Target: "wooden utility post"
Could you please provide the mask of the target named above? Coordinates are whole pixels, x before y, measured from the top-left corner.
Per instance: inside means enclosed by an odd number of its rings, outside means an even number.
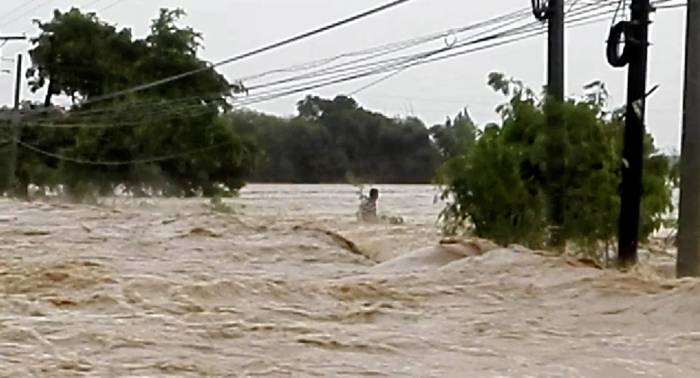
[[[637,262],[640,219],[640,211],[642,191],[643,149],[645,130],[645,116],[649,34],[649,16],[652,10],[649,0],[632,0],[631,9],[631,20],[621,22],[613,27],[608,43],[608,59],[613,66],[619,67],[629,65],[628,72],[627,103],[625,115],[624,145],[622,167],[621,208],[619,223],[618,248],[618,258],[620,266],[630,266]],[[623,36],[625,43],[623,52],[619,56],[618,49]]]
[[[677,273],[678,277],[700,276],[700,109],[698,105],[700,101],[700,0],[687,0],[687,11],[686,55],[685,68],[685,84],[681,162],[681,191],[679,219]]]

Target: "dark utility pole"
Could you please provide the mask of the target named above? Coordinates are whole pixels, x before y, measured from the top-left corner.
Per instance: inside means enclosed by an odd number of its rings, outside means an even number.
[[[564,83],[565,77],[564,66],[565,54],[564,48],[565,43],[564,40],[565,36],[564,31],[565,24],[564,13],[564,0],[549,0],[548,25],[548,94],[554,99],[560,102],[564,101]]]
[[[566,130],[560,107],[564,100],[565,61],[564,42],[564,0],[549,0],[548,29],[548,82],[547,86],[548,94],[547,116],[548,134],[547,152],[548,158],[547,162],[549,181],[551,188],[549,195],[551,220],[554,227],[552,231],[551,240],[552,248],[563,248],[565,244],[561,231],[564,221],[564,196],[565,188],[560,184],[565,171],[564,165]]]
[[[560,108],[560,104],[564,101],[565,83],[565,32],[564,0],[550,0],[546,3],[541,0],[532,0],[533,13],[538,20],[548,21],[548,53],[547,76],[547,98],[545,104],[545,110],[547,118],[547,140],[546,144],[547,156],[546,172],[548,180],[549,217],[553,225],[550,241],[552,247],[562,249],[565,245],[565,241],[562,235],[561,228],[564,223],[564,195],[565,189],[560,183],[566,169],[564,165],[566,129]]]
[[[700,0],[687,0],[687,9],[686,59],[685,66],[685,89],[681,162],[681,191],[679,221],[677,271],[677,277],[700,276],[700,110],[698,106],[700,102]]]
[[[624,143],[622,169],[621,208],[619,221],[618,250],[618,257],[620,266],[628,266],[636,263],[639,237],[640,209],[642,191],[643,147],[645,131],[645,116],[646,94],[649,22],[649,16],[652,9],[649,0],[632,0],[631,11],[631,20],[621,22],[613,27],[608,42],[608,59],[613,66],[620,67],[629,64],[628,73],[627,103],[625,117]],[[619,54],[619,47],[623,36],[625,44],[623,52]]]
[[[565,25],[564,4],[564,0],[531,0],[532,4],[532,11],[536,19],[548,22],[548,56],[547,79],[547,93],[549,97],[559,101],[564,101],[564,83],[565,77],[564,66],[565,52],[564,31]]]
[[[12,123],[12,127],[0,126],[0,135],[4,134],[1,139],[6,139],[1,141],[7,148],[2,151],[2,157],[3,161],[0,161],[2,168],[7,170],[0,180],[0,196],[3,192],[11,190],[11,186],[14,181],[14,170],[17,146],[12,138],[16,139],[19,122],[19,89],[21,78],[21,56],[17,62],[18,66],[15,93],[15,108],[10,119]],[[4,44],[10,41],[21,41],[26,40],[26,36],[0,36],[0,42]]]
[[[7,182],[7,189],[11,191],[14,189],[15,183],[15,177],[17,162],[17,141],[20,137],[20,124],[21,120],[20,107],[20,103],[22,79],[22,55],[18,53],[17,58],[16,77],[14,99],[14,107],[12,121],[10,146],[10,152],[8,162],[9,162]]]
[[[14,100],[14,110],[19,112],[20,106],[21,90],[22,80],[23,58],[22,54],[17,54],[16,71],[15,87]]]

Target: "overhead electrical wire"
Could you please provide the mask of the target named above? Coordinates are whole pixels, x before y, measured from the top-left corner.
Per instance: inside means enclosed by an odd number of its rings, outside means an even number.
[[[267,93],[257,98],[243,100],[239,105],[245,105],[247,106],[292,94],[329,85],[333,85],[352,80],[357,79],[357,76],[348,76],[348,77],[331,80],[325,83],[320,83],[299,88],[293,89],[286,89],[277,93]],[[542,34],[542,30],[538,32],[533,32],[529,35],[525,35],[506,41],[496,42],[489,46],[472,49],[460,52],[455,52],[447,55],[434,58],[424,62],[414,62],[409,65],[412,66],[448,59],[458,56],[492,47],[499,46]],[[568,27],[580,27],[606,20],[611,13],[610,11],[606,11],[590,16],[582,17],[569,21]],[[368,76],[394,69],[399,69],[396,67],[391,67],[371,72],[358,76]],[[659,0],[656,4],[668,2],[670,0]],[[659,8],[664,8],[664,5]]]
[[[568,25],[569,27],[573,26],[578,27],[587,25],[593,23],[599,22],[604,20],[610,15],[610,11],[603,11],[596,14],[584,16],[571,20],[569,20]],[[458,52],[445,57],[433,59],[430,62],[449,58],[455,56],[464,55]],[[543,33],[545,31],[542,31],[526,37],[529,37]],[[655,3],[661,3],[666,2],[669,0],[662,0]],[[250,103],[255,101],[248,100],[246,103]],[[397,69],[397,67],[391,67],[388,69]],[[332,81],[333,84],[338,83],[338,81]],[[494,45],[502,45],[502,43],[498,43]],[[282,93],[290,93],[288,90]],[[466,53],[471,52],[471,50],[464,52]],[[346,80],[340,80],[341,83]],[[315,85],[312,87],[316,87]]]
[[[106,0],[93,0],[89,2],[82,6],[83,8],[87,8],[96,5],[101,2]]]
[[[453,29],[446,31],[448,32],[437,33],[437,35],[442,36],[446,35],[455,30],[466,30],[473,29],[477,26],[481,25],[485,25],[489,22],[482,22],[476,24],[465,27],[458,29]],[[303,75],[300,77],[294,77],[294,79],[306,78],[311,77],[315,77],[322,73],[324,74],[333,73],[326,68],[324,71],[314,72],[310,74]],[[84,113],[98,113],[103,112],[109,110],[103,110],[99,109],[97,110],[92,110],[72,112],[73,114]],[[518,11],[502,16],[497,17],[496,20],[506,20],[507,22],[507,17],[510,16],[517,15]],[[169,102],[167,101],[157,100],[148,105],[160,106],[159,107]],[[403,57],[400,59],[416,59],[416,56],[409,56],[407,57]],[[389,61],[383,61],[379,63],[388,63],[392,62],[391,60]],[[217,92],[218,93],[212,94],[220,97],[221,93]],[[347,71],[347,68],[342,68],[341,71]],[[192,96],[195,98],[201,97],[202,95],[198,96]],[[424,38],[418,38],[413,40],[426,39]],[[356,53],[350,53],[345,55],[352,55]],[[524,10],[519,12],[524,15]],[[351,68],[362,68],[357,66]],[[177,102],[181,100],[176,100],[171,102]],[[493,19],[487,21],[493,22]],[[347,63],[353,63],[352,61]],[[129,107],[130,110],[133,107]],[[331,68],[336,68],[334,67],[328,67]],[[513,31],[511,28],[511,32]],[[372,57],[368,57],[371,59]],[[377,62],[373,63],[376,64]]]
[[[72,157],[54,153],[38,148],[30,144],[25,143],[18,139],[14,139],[15,143],[24,148],[35,153],[59,160],[83,165],[104,166],[122,166],[152,163],[166,161],[201,153],[207,152],[224,147],[231,144],[231,142],[224,142],[197,149],[194,149],[177,153],[170,154],[147,158],[119,161],[97,161]]]
[[[344,67],[357,62],[353,61],[354,62],[347,62],[347,64],[334,66],[323,68],[325,69],[310,72],[300,75],[290,77],[276,81],[258,85],[247,86],[247,90],[254,90],[301,79],[311,78],[315,78],[322,74],[343,72],[348,70],[350,68]],[[520,18],[508,17],[498,20],[499,23],[507,25],[521,20],[523,16],[528,17],[526,14],[521,14]],[[414,54],[412,55],[392,58],[379,62],[386,63],[403,59],[414,59],[421,54]],[[482,31],[471,37],[474,38],[486,34],[504,26],[505,25],[500,25],[500,26]],[[439,49],[439,51],[447,51],[464,42],[457,42],[457,43],[446,45]],[[369,63],[358,66],[354,66],[359,68],[365,66],[369,66],[377,62]],[[435,50],[431,50],[432,54]]]
[[[424,37],[420,37],[381,46],[356,52],[342,54],[337,56],[285,68],[272,70],[248,77],[240,78],[236,81],[265,77],[276,73],[291,72],[298,70],[302,70],[307,67],[317,67],[326,62],[331,62],[345,57],[360,56],[364,54],[380,52],[381,54],[367,56],[363,58],[338,65],[324,68],[324,71],[350,65],[354,63],[358,63],[372,59],[385,54],[417,46],[421,44],[433,41],[437,39],[441,39],[453,33],[471,30],[487,24],[496,20],[505,20],[522,11],[516,11],[493,19],[459,28],[449,29],[445,31]],[[70,113],[76,115],[85,115],[102,113],[110,111],[109,109],[100,108],[91,110],[79,110]],[[168,101],[156,100],[151,101],[146,101],[144,105],[153,106],[161,106]],[[221,96],[221,91],[209,94],[189,97],[184,99],[185,101],[202,97],[206,99],[207,95]],[[302,75],[296,79],[306,78],[317,74],[315,71],[310,74]],[[133,107],[129,106],[129,109],[136,108],[140,108],[140,106]],[[170,101],[171,102],[180,102],[181,100]],[[121,105],[116,110],[122,110]]]
[[[35,6],[30,8],[16,16],[7,21],[2,22],[0,23],[0,27],[4,27],[8,25],[10,25],[19,20],[23,18],[44,6],[54,1],[55,0],[45,0],[40,3],[35,5]]]
[[[395,58],[353,67],[352,68],[344,67],[339,70],[333,71],[322,70],[281,80],[275,82],[252,86],[248,89],[257,89],[276,84],[286,83],[287,82],[310,77],[317,78],[321,75],[325,75],[335,73],[339,73],[344,71],[348,71],[354,68],[360,68],[371,67],[373,71],[377,63],[383,64],[411,62],[425,57],[450,50],[454,48],[472,45],[479,42],[484,42],[494,38],[506,36],[510,33],[526,31],[525,28],[531,25],[526,25],[513,28],[501,34],[495,34],[481,40],[477,40],[471,39],[464,43],[446,48],[442,48],[435,51],[431,51],[427,53],[423,53]]]
[[[299,70],[315,68],[322,65],[331,63],[340,59],[359,56],[365,56],[376,53],[380,53],[393,52],[413,47],[420,44],[427,43],[446,38],[451,35],[455,35],[464,32],[480,28],[497,21],[510,19],[516,16],[521,15],[525,12],[527,8],[521,9],[483,21],[457,28],[453,28],[424,36],[396,42],[350,53],[345,53],[328,58],[321,59],[316,61],[295,65],[258,74],[236,78],[240,81],[246,81],[263,77],[278,73],[294,72]]]
[[[39,0],[30,0],[28,1],[20,2],[20,4],[14,7],[0,15],[0,19],[7,17],[20,10],[34,3]]]
[[[353,74],[345,77],[330,78],[329,83],[334,84],[356,79],[359,76],[369,76],[373,74],[414,66],[419,64],[419,60],[424,59],[437,54],[449,51],[451,49],[439,49],[426,53],[416,54],[404,64],[383,66],[378,68],[373,68],[358,75]],[[481,43],[490,41],[499,38],[511,36],[515,37],[515,41],[523,39],[518,37],[518,33],[531,33],[524,36],[527,38],[544,33],[546,31],[540,26],[529,24],[528,25],[520,26],[505,32],[490,35],[476,41],[472,40],[465,42],[454,48],[471,46],[477,43]],[[579,23],[587,21],[590,17],[603,16],[609,15],[609,11],[603,11],[592,15],[582,17],[570,21],[569,26],[574,26],[573,23]],[[427,62],[432,62],[466,54],[475,50],[473,48],[466,51],[450,54],[446,57],[431,59]],[[296,89],[291,91],[290,88],[286,88],[280,93],[297,93]],[[305,89],[315,89],[319,85],[313,84],[301,88]],[[249,98],[241,100],[245,105],[253,101]],[[265,93],[261,97],[268,97],[271,93]],[[499,46],[505,43],[494,43],[493,46]],[[477,48],[476,51],[484,50],[481,48]],[[514,41],[506,41],[506,43],[510,43]]]
[[[487,25],[495,21],[506,22],[510,18],[520,15],[522,17],[525,13],[527,8],[517,11],[488,20],[477,23],[460,28],[455,28],[425,37],[421,37],[395,43],[389,45],[357,52],[343,54],[339,56],[328,58],[314,62],[270,71],[252,77],[263,77],[274,73],[291,71],[311,66],[316,66],[325,62],[333,61],[346,56],[356,56],[377,51],[380,52],[387,51],[387,47],[393,51],[414,47],[416,43],[422,43],[444,38],[454,33],[466,31],[478,28],[478,27]],[[314,73],[302,75],[301,77],[295,77],[294,80],[316,75],[315,71]],[[326,69],[349,65],[351,63],[356,63],[354,62],[346,62],[342,65],[326,68]],[[371,56],[358,60],[357,62],[373,58],[376,56]],[[86,112],[101,112],[100,110]],[[81,111],[76,112],[81,114]]]
[[[62,120],[64,122],[50,121],[37,121],[24,123],[26,127],[45,127],[59,129],[106,129],[125,126],[136,126],[143,125],[150,119],[157,118],[157,122],[161,122],[173,119],[190,118],[195,118],[205,114],[214,112],[215,108],[203,107],[199,103],[185,106],[168,108],[150,112],[145,114],[141,114],[142,118],[138,120],[132,120],[112,121],[101,119],[83,120],[70,118]]]
[[[50,127],[52,126],[61,127],[80,127],[101,128],[142,124],[142,121],[124,121],[116,123],[112,122],[104,124],[102,120],[94,119],[86,119],[81,122],[80,120],[71,120],[72,122],[63,124],[41,123],[38,125]],[[279,90],[275,92],[261,94],[254,98],[244,99],[244,104],[252,103],[257,101],[271,99],[280,94],[280,92]],[[177,117],[180,113],[167,110],[161,110],[146,116],[158,116],[170,118]],[[342,77],[340,83],[351,79],[360,78],[372,74],[378,70],[375,69],[369,72],[363,72],[350,78]],[[328,81],[323,81],[319,83],[313,83],[310,87],[307,82],[302,89],[315,88],[320,84],[324,86],[328,84]],[[296,93],[300,90],[298,86],[294,88],[284,88],[281,93]],[[193,109],[201,108],[201,104],[187,105],[182,111]],[[169,102],[160,102],[159,107],[164,103],[173,105],[176,100]],[[197,116],[197,114],[185,113],[185,116]],[[380,67],[380,72],[386,71],[385,67]],[[131,107],[124,110],[127,111],[132,111]],[[490,36],[487,40],[492,38],[498,36]],[[220,92],[215,95],[220,98]],[[205,108],[204,113],[208,112]],[[475,42],[471,40],[470,44]],[[402,70],[405,68],[399,68]]]
[[[113,8],[125,1],[126,0],[116,0],[102,8],[99,9],[98,12],[103,12]]]
[[[143,107],[149,107],[154,106],[161,107],[168,104],[174,104],[183,101],[189,101],[193,99],[198,99],[204,96],[191,96],[193,97],[178,100],[170,101],[156,101],[150,104],[147,104]],[[94,110],[78,111],[79,115],[96,114],[105,112],[101,109]],[[141,106],[134,107],[127,107],[116,110],[121,110],[132,111],[130,110],[141,108]],[[217,92],[212,94],[216,98],[220,98],[222,93]],[[64,126],[71,127],[77,127],[81,124],[72,124]],[[400,58],[404,60],[409,59],[416,59],[412,56]],[[474,28],[472,27],[463,28],[464,30]],[[350,67],[353,69],[356,69],[360,67]],[[311,75],[318,75],[315,72]],[[340,71],[347,71],[347,69],[344,69]],[[135,123],[129,122],[127,124],[133,124]],[[441,33],[442,36],[446,33]]]
[[[436,54],[451,50],[451,48],[442,48],[418,54],[405,56],[398,58],[393,58],[388,60],[376,62],[369,64],[347,68],[342,68],[338,71],[324,71],[314,72],[310,75],[305,75],[301,78],[312,77],[317,77],[322,74],[329,74],[345,72],[356,69],[369,67],[369,70],[362,71],[351,76],[353,79],[371,75],[375,73],[387,72],[387,70],[396,69],[403,70],[402,66]],[[497,34],[491,35],[482,40],[477,40],[471,39],[462,43],[458,46],[451,46],[456,47],[470,46],[479,42],[484,42],[495,38],[502,37],[524,30],[529,25],[534,25],[541,29],[540,23],[532,23],[516,27],[513,27],[501,34]],[[159,107],[169,104],[174,104],[182,100],[175,100],[173,101],[157,101],[151,105]],[[243,103],[248,103],[257,98],[263,97],[267,98],[272,93],[264,93],[255,97],[243,99]],[[82,113],[98,113],[103,112],[101,109],[82,111]],[[184,99],[184,101],[188,101],[194,98],[198,98],[201,96],[192,96],[194,97]],[[467,30],[475,28],[473,25],[461,29]],[[218,92],[212,95],[220,98],[222,93]],[[500,16],[495,19],[507,20],[505,16]],[[78,127],[79,123],[64,126]],[[474,25],[486,25],[485,21]],[[290,88],[283,88],[283,92],[287,92]],[[486,34],[483,31],[475,36]],[[378,69],[377,64],[379,63],[383,64]],[[572,12],[573,16],[581,13]],[[399,63],[402,65],[386,65]],[[514,12],[509,15],[512,16],[518,12]],[[127,124],[136,124],[133,122],[127,122]],[[129,106],[126,110],[133,110]],[[527,14],[524,9],[521,13]],[[440,35],[446,35],[443,31]],[[314,89],[317,85],[311,85]],[[329,82],[335,82],[334,79]],[[311,84],[319,83],[317,81]],[[305,88],[310,86],[306,84]],[[347,81],[343,79],[341,82]],[[76,112],[81,114],[81,111]],[[236,103],[241,101],[234,101]],[[140,108],[138,106],[133,108]],[[297,80],[299,77],[295,77]]]
[[[215,63],[210,66],[185,72],[116,92],[95,98],[88,101],[88,103],[98,102],[149,89],[222,66],[228,64],[238,61],[306,39],[368,17],[377,14],[413,0],[395,0],[390,2],[338,21],[332,23],[262,47],[257,49],[222,60]]]
[[[364,85],[348,93],[348,97],[352,97],[368,89],[388,80],[400,74],[408,68],[400,68],[389,74]]]
[[[292,68],[288,68],[269,71],[266,73],[255,75],[255,77],[262,77],[277,72],[282,72],[291,71],[294,69],[302,69],[305,67],[315,66],[324,62],[332,61],[340,58],[343,56],[351,56],[360,55],[363,53],[386,50],[386,47],[394,49],[399,48],[403,49],[404,48],[410,47],[410,43],[431,41],[437,38],[442,38],[453,33],[474,29],[480,26],[486,25],[491,22],[498,21],[504,21],[513,16],[524,15],[527,8],[523,9],[524,10],[515,11],[505,15],[499,16],[494,19],[484,21],[461,28],[451,29],[431,36],[415,38],[411,40],[403,41],[388,45],[353,53],[347,53],[342,55],[305,64],[297,65]],[[363,60],[372,58],[375,56],[372,56],[361,59]],[[309,76],[308,74],[298,78],[303,78]],[[347,62],[343,65],[347,65],[354,62]],[[90,112],[100,112],[100,110],[95,111],[87,111]],[[220,96],[220,92],[216,94]],[[317,74],[313,73],[312,76]]]

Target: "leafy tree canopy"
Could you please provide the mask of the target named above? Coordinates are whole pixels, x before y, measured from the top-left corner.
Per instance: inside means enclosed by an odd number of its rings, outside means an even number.
[[[255,138],[265,151],[265,157],[253,177],[259,181],[306,182],[346,182],[350,178],[367,182],[418,183],[429,183],[441,161],[440,153],[433,141],[431,133],[420,120],[413,118],[392,118],[364,109],[352,98],[341,96],[331,99],[309,96],[298,102],[298,116],[291,119],[284,119],[247,112],[233,112],[230,117],[240,133]]]
[[[603,84],[598,81],[586,87],[587,95],[583,100],[572,100],[558,104],[546,103],[520,82],[508,78],[501,74],[491,74],[489,82],[493,89],[509,97],[509,101],[497,109],[502,116],[501,124],[487,127],[474,144],[446,162],[441,169],[439,179],[445,187],[444,195],[450,202],[443,215],[447,232],[454,232],[466,228],[472,229],[477,235],[494,239],[503,244],[522,243],[537,247],[545,244],[552,223],[547,213],[549,193],[552,187],[563,188],[564,222],[561,230],[563,237],[583,245],[612,240],[616,236],[619,207],[619,186],[621,181],[623,113],[608,111],[606,105],[607,93]],[[641,237],[646,238],[662,224],[663,216],[671,209],[672,167],[671,160],[656,150],[651,136],[647,134],[644,152],[644,172]],[[554,179],[547,174],[548,161],[547,146],[552,143],[559,145],[563,154],[563,173]],[[548,112],[557,112],[562,122],[563,132],[551,133],[547,127]]]
[[[32,65],[27,73],[33,91],[46,90],[46,105],[50,107],[54,96],[68,96],[73,102],[72,108],[63,116],[44,117],[55,122],[54,127],[24,127],[21,140],[43,150],[66,156],[71,160],[98,162],[134,162],[125,165],[81,164],[38,155],[33,151],[23,150],[17,176],[23,189],[30,183],[41,185],[56,185],[56,177],[72,191],[89,186],[97,186],[102,192],[109,192],[120,184],[134,190],[163,192],[174,195],[212,194],[220,188],[236,191],[254,166],[258,151],[256,146],[235,133],[233,127],[221,114],[229,109],[226,100],[234,86],[197,56],[201,35],[190,28],[177,26],[177,22],[186,14],[182,10],[162,9],[157,18],[152,21],[149,34],[142,39],[135,39],[129,29],[120,29],[101,20],[93,13],[84,13],[74,8],[67,12],[55,11],[52,20],[45,22],[37,21],[40,32],[31,51]],[[105,101],[89,101],[101,96],[173,75],[195,70],[201,72],[143,91]]]

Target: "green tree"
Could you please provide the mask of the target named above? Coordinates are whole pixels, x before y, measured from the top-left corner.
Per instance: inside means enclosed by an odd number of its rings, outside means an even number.
[[[175,25],[186,14],[181,10],[161,10],[159,16],[152,21],[149,34],[143,39],[134,39],[128,29],[120,30],[99,20],[94,13],[83,14],[77,8],[65,13],[56,11],[51,22],[38,22],[41,33],[34,41],[34,47],[30,52],[33,64],[28,73],[34,92],[47,87],[47,104],[53,95],[65,95],[73,99],[73,109],[55,122],[79,127],[67,135],[63,134],[60,143],[47,143],[43,146],[49,151],[57,151],[73,159],[99,162],[130,161],[134,164],[108,165],[63,162],[59,167],[64,182],[71,191],[78,192],[86,186],[97,186],[102,193],[111,193],[118,185],[134,191],[153,191],[170,195],[211,195],[220,190],[235,191],[243,185],[243,180],[254,168],[258,150],[251,141],[236,134],[233,125],[220,115],[229,110],[227,99],[235,87],[196,55],[201,45],[201,35],[190,28]],[[89,101],[102,95],[189,71],[200,71],[195,74],[143,91],[105,101]],[[27,171],[37,170],[28,166]]]
[[[32,65],[26,73],[32,90],[36,91],[42,88],[47,87],[45,106],[50,106],[53,95],[65,95],[71,98],[74,103],[78,100],[103,94],[128,85],[133,82],[133,62],[139,60],[143,51],[143,46],[133,42],[131,30],[127,29],[118,30],[113,26],[102,21],[93,13],[82,13],[79,9],[73,8],[65,13],[56,10],[51,21],[47,22],[35,21],[41,33],[32,40],[34,46],[30,51]]]
[[[616,236],[619,205],[619,192],[622,139],[622,119],[620,113],[605,110],[606,92],[600,83],[587,87],[589,94],[583,101],[571,101],[561,104],[545,104],[521,83],[499,74],[492,74],[489,81],[493,89],[511,97],[509,102],[497,108],[502,118],[502,125],[487,127],[474,146],[446,163],[441,170],[439,179],[445,186],[444,197],[451,199],[443,214],[447,232],[470,226],[478,236],[494,239],[503,244],[516,242],[538,247],[545,243],[551,223],[547,216],[548,194],[554,186],[564,188],[565,220],[561,230],[564,237],[582,246],[589,246],[601,241],[609,241]],[[655,149],[651,137],[647,136],[645,148],[645,173],[642,208],[641,237],[646,238],[661,225],[664,215],[671,209],[670,160]],[[564,174],[552,179],[547,173],[547,145],[553,142],[560,144],[565,152]],[[546,129],[546,112],[559,111],[566,127],[565,132],[557,134],[554,142]]]

